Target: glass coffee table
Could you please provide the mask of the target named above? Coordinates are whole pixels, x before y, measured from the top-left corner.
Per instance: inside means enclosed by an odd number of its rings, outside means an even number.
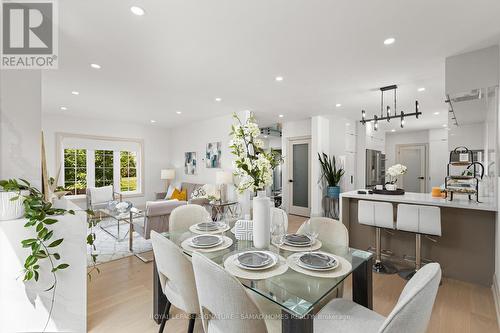
[[[118,237],[120,230],[120,224],[129,224],[129,230],[122,239],[116,238],[117,240],[121,241],[125,239],[128,233],[129,241],[129,251],[133,253],[137,258],[146,263],[153,261],[142,257],[140,253],[134,252],[133,247],[133,233],[134,231],[133,220],[139,218],[144,218],[145,216],[143,210],[140,210],[135,207],[132,207],[129,212],[119,213],[121,212],[112,211],[106,208],[98,210],[101,214],[116,221],[117,223]],[[108,234],[110,232],[103,228]]]
[[[334,254],[347,260],[353,266],[345,275],[335,278],[316,277],[297,272],[290,268],[283,274],[263,280],[253,280],[239,279],[245,287],[279,306],[282,311],[282,332],[300,332],[304,333],[313,332],[313,321],[314,317],[328,301],[331,295],[349,275],[352,275],[352,289],[353,301],[366,307],[372,309],[372,253],[347,247],[339,247],[322,240],[322,246],[320,250]],[[225,235],[233,240],[232,246],[223,250],[203,254],[217,264],[222,266],[225,259],[234,253],[253,248],[253,242],[237,240],[231,232],[226,232]],[[154,271],[154,318],[159,322],[167,300],[162,292],[155,264]],[[182,241],[196,234],[189,232],[171,232],[162,234],[180,248],[188,256],[192,256],[191,252],[181,248]],[[280,255],[286,258],[295,252],[280,250]],[[271,245],[270,251],[276,251],[275,247]]]

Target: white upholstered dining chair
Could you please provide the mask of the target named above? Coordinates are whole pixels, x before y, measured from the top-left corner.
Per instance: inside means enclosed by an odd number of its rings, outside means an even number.
[[[342,247],[347,251],[349,244],[349,236],[348,231],[344,224],[338,220],[333,219],[325,217],[311,217],[310,219],[311,223],[315,225],[315,229],[319,231],[318,238],[322,243],[326,243],[330,245]],[[336,291],[331,293],[328,297],[328,299],[339,298],[343,296],[344,286],[344,282],[342,282],[337,286]],[[299,228],[297,232],[299,234],[305,234],[306,223],[304,222]],[[341,255],[343,253],[337,253]]]
[[[321,242],[325,242],[332,245],[347,247],[349,246],[349,237],[347,228],[345,227],[343,223],[337,220],[325,217],[311,217],[310,220],[312,224],[314,224],[316,229],[319,233],[318,238]],[[305,234],[305,222],[298,229],[297,233],[301,234]]]
[[[165,237],[155,231],[151,231],[151,236],[154,255],[162,290],[168,300],[160,326],[159,332],[162,333],[168,317],[171,304],[188,314],[190,318],[188,329],[189,333],[193,333],[196,316],[199,314],[199,306],[192,264],[188,258],[184,255],[181,249]]]
[[[255,303],[255,298],[250,297],[245,288],[236,278],[231,275],[223,268],[201,254],[194,252],[192,259],[194,273],[199,300],[202,322],[205,333],[224,333],[228,332],[249,333],[258,333],[281,332],[280,328],[279,319],[266,317],[263,318],[259,305]],[[264,299],[266,303],[271,301]]]
[[[314,333],[321,333],[338,332],[361,333],[398,333],[402,332],[409,333],[425,333],[431,316],[433,306],[441,278],[441,269],[439,264],[435,263],[430,263],[421,268],[409,281],[406,285],[401,294],[396,305],[387,318],[349,300],[343,299],[336,299],[327,304],[318,314],[318,318],[314,322]]]
[[[173,232],[177,232],[188,231],[190,226],[202,222],[210,221],[211,219],[209,212],[202,206],[194,204],[188,204],[182,206],[176,207],[171,213],[169,223],[169,231]]]

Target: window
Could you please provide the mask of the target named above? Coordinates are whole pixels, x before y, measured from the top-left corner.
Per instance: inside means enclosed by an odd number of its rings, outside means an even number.
[[[138,139],[129,139],[86,135],[63,133],[56,133],[56,141],[58,146],[56,159],[62,170],[60,180],[65,189],[69,192],[68,196],[80,196],[85,194],[87,188],[113,186],[114,191],[127,195],[138,196],[143,194],[142,170],[144,151],[143,141]]]
[[[95,150],[95,158],[94,162],[95,170],[95,187],[101,187],[111,185],[113,184],[113,151],[109,150]]]
[[[85,194],[87,186],[87,151],[84,149],[64,149],[64,186],[65,190],[70,192],[70,195]]]
[[[137,154],[134,152],[124,151],[120,151],[120,191],[124,192],[137,191]]]

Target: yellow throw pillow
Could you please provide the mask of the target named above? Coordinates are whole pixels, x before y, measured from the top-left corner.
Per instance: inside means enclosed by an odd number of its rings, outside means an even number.
[[[187,201],[187,191],[185,190],[180,191],[176,188],[172,194],[171,198],[169,199],[176,199],[180,201]]]

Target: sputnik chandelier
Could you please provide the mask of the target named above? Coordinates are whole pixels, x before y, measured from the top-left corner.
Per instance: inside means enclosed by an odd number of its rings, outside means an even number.
[[[360,122],[364,125],[368,122],[373,122],[373,127],[376,132],[378,129],[378,125],[379,121],[387,120],[388,123],[392,119],[400,119],[400,127],[403,128],[405,123],[405,117],[414,116],[418,119],[422,112],[419,111],[419,105],[418,101],[415,101],[415,112],[411,113],[405,113],[402,110],[398,115],[397,108],[397,85],[389,85],[391,86],[382,87],[380,88],[381,94],[381,103],[380,116],[375,115],[370,119],[366,119],[366,114],[365,110],[362,110],[362,118]],[[388,104],[385,109],[386,112],[384,116],[384,92],[389,91],[394,90],[394,111],[391,115],[391,108]]]

